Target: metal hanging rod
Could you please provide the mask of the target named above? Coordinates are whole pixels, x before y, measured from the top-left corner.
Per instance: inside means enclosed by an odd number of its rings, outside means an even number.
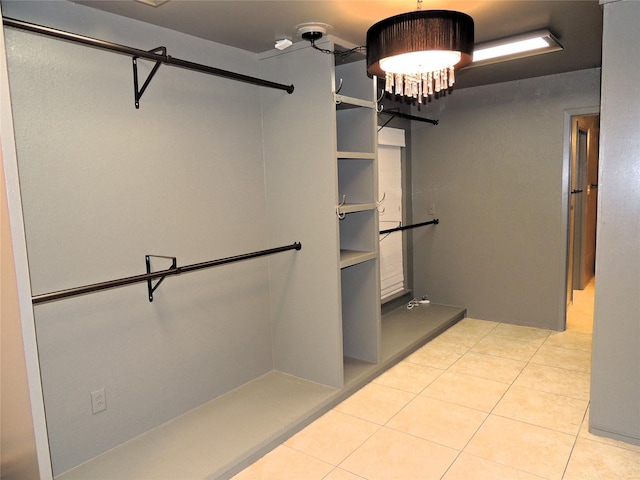
[[[172,267],[168,269],[155,272],[150,272],[149,255],[146,256],[147,270],[146,274],[137,275],[59,291],[38,295],[32,297],[32,304],[35,305],[52,301],[118,287],[136,283],[147,282],[149,293],[149,301],[153,301],[153,292],[167,275],[180,275],[180,274],[222,265],[291,250],[301,250],[302,246],[300,242],[296,242],[290,245],[214,260],[204,262],[180,267],[176,265],[176,261],[175,257],[162,257],[173,259]],[[152,287],[151,280],[159,278],[161,279]]]
[[[377,113],[382,114],[391,115],[391,116],[410,120],[414,121],[418,121],[428,123],[435,125],[439,125],[439,121],[407,114],[400,112],[382,110]]]
[[[398,231],[406,230],[415,228],[428,225],[435,225],[439,224],[439,219],[435,219],[433,220],[424,222],[416,224],[403,226],[402,225],[397,227],[385,230],[380,231],[379,234],[386,234]]]
[[[161,47],[148,51],[138,49],[106,41],[84,36],[3,16],[2,19],[5,26],[41,34],[126,55],[133,57],[135,100],[137,109],[139,105],[139,100],[161,63],[213,75],[251,84],[285,91],[290,94],[294,91],[294,86],[281,84],[266,80],[204,65],[172,57],[166,54],[166,47]],[[142,58],[155,61],[156,65],[145,82],[142,89],[138,90],[136,58]]]

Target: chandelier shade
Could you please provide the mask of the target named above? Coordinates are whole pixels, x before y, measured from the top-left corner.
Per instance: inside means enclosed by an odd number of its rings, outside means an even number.
[[[367,32],[366,42],[367,52],[367,71],[370,76],[376,76],[386,80],[386,91],[393,91],[397,94],[417,97],[426,96],[434,91],[452,86],[454,81],[454,67],[460,68],[472,62],[474,39],[474,22],[470,16],[460,12],[445,10],[418,10],[387,18],[371,26]]]

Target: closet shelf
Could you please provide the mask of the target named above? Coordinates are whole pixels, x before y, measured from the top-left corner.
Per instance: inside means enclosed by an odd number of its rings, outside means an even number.
[[[342,269],[373,259],[377,258],[377,253],[373,251],[361,251],[340,249],[340,268]]]
[[[336,156],[338,160],[375,160],[377,154],[370,152],[355,152],[341,151],[337,151]]]
[[[339,205],[337,210],[338,214],[345,214],[358,212],[372,210],[376,209],[377,205],[374,203],[344,203],[346,204]]]
[[[357,98],[334,93],[334,101],[338,109],[351,108],[358,107],[362,107],[374,109],[376,108],[376,103],[373,101],[365,100]]]
[[[394,118],[399,118],[433,124],[434,125],[438,125],[440,121],[403,113],[398,111],[392,110],[386,110],[382,109],[377,111],[379,115],[383,114],[392,116],[392,118],[380,128],[382,128]]]

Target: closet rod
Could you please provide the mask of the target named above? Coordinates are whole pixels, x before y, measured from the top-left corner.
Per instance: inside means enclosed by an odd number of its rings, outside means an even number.
[[[178,275],[193,271],[222,265],[249,259],[273,254],[290,250],[299,250],[303,247],[300,242],[296,242],[290,245],[219,259],[180,267],[173,267],[165,270],[107,281],[89,285],[33,296],[31,304],[35,305],[61,299],[114,288],[136,283],[146,282],[154,279],[171,275]]]
[[[114,43],[51,28],[3,16],[3,24],[7,26],[66,40],[134,57],[144,58],[149,60],[226,78],[247,83],[287,91],[290,95],[294,90],[294,86],[281,84],[258,78],[224,70],[176,58],[170,56],[142,50]]]
[[[435,219],[433,220],[424,222],[416,224],[403,226],[399,226],[394,228],[389,229],[380,231],[379,234],[386,234],[398,231],[406,230],[415,228],[428,225],[435,225],[439,224],[439,219]]]
[[[391,115],[395,117],[406,119],[414,121],[419,121],[435,125],[439,125],[439,121],[407,114],[399,112],[395,112],[391,111],[382,110],[377,113]]]

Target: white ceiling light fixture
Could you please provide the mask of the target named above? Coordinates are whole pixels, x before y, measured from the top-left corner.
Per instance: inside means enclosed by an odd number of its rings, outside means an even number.
[[[475,45],[473,55],[473,61],[467,68],[512,60],[520,58],[563,50],[562,46],[554,35],[546,29],[525,34],[507,38],[500,40]]]
[[[297,32],[297,36],[309,41],[314,41],[318,40],[324,36],[330,28],[333,28],[328,24],[324,23],[312,22],[306,22],[308,23],[303,23],[296,26]]]

